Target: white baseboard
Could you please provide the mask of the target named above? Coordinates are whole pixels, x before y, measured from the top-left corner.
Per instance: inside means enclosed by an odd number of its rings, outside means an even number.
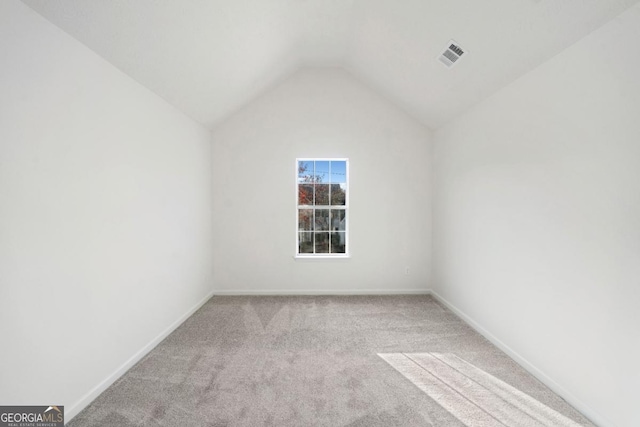
[[[214,294],[214,291],[210,293],[169,326],[150,342],[131,357],[114,372],[101,382],[75,403],[68,408],[70,409],[65,408],[65,422],[69,422],[103,392],[145,356],[163,340],[207,302]]]
[[[431,290],[431,295],[493,344],[508,355],[526,370],[579,411],[591,421],[595,424],[601,427],[613,427],[613,424],[604,417],[599,414],[546,374],[491,333],[468,315],[445,299],[436,292]]]
[[[357,290],[351,289],[324,290],[239,290],[236,289],[232,290],[215,290],[212,295],[223,296],[295,296],[299,295],[318,296],[327,296],[366,295],[426,295],[431,294],[431,289],[373,289]]]

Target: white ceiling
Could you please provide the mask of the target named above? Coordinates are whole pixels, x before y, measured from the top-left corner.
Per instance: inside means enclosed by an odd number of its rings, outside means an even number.
[[[26,4],[129,75],[204,125],[212,127],[302,66],[341,66],[431,128],[436,128],[583,37],[640,0],[219,0],[22,0]],[[453,68],[448,69],[436,60],[452,38],[469,52]]]

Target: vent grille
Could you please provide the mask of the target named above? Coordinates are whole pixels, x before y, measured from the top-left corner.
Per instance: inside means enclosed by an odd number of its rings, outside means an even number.
[[[457,42],[451,40],[448,47],[446,49],[437,59],[449,68],[459,61],[460,58],[464,55],[465,51],[461,48]]]

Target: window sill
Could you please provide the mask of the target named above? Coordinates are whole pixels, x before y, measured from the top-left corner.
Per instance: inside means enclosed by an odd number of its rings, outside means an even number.
[[[340,254],[338,255],[294,255],[294,259],[297,260],[343,260],[351,258],[350,254]]]

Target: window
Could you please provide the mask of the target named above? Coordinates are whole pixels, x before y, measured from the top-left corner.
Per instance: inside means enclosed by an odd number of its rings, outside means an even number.
[[[347,257],[348,250],[348,159],[297,159],[296,166],[297,228],[297,257]]]

